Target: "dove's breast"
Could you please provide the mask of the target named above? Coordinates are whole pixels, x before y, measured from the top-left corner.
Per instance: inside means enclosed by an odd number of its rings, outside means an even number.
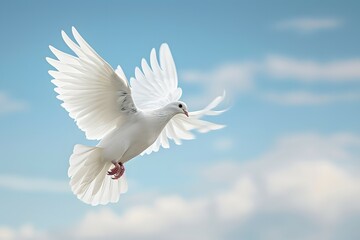
[[[126,124],[124,124],[119,128],[115,130],[99,142],[98,147],[102,147],[104,149],[103,154],[105,161],[120,161],[124,163],[140,154],[155,142],[155,141],[166,124],[166,122],[161,119],[149,118],[141,116],[131,121]]]

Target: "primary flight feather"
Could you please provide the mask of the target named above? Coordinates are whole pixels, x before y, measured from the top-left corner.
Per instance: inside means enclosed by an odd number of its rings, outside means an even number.
[[[51,46],[50,49],[57,59],[45,58],[57,71],[48,71],[53,78],[52,82],[57,86],[55,90],[58,94],[57,98],[63,101],[62,106],[69,112],[69,116],[74,119],[79,128],[84,131],[88,139],[100,140],[97,146],[93,147],[76,144],[69,161],[70,165],[68,172],[71,189],[81,201],[92,205],[105,204],[118,201],[120,194],[127,192],[124,163],[141,154],[156,152],[162,147],[169,148],[169,139],[180,145],[182,140],[194,139],[192,129],[203,133],[225,127],[200,119],[206,115],[217,115],[223,112],[214,110],[225,96],[216,97],[205,109],[193,112],[188,112],[187,105],[179,100],[183,92],[178,86],[177,72],[168,44],[162,44],[159,53],[159,61],[153,48],[150,54],[150,64],[142,58],[141,68],[135,68],[135,77],[128,80],[120,66],[115,70],[90,47],[73,26],[72,31],[75,41],[71,40],[66,33],[62,31],[63,40],[75,54],[75,56],[62,52]]]

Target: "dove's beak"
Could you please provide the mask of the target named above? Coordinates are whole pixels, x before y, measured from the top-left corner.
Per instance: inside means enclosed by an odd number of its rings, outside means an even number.
[[[184,114],[188,117],[189,117],[189,115],[187,111],[183,109]]]

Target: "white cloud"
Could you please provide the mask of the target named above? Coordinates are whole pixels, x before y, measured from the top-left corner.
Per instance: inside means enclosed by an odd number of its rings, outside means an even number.
[[[14,99],[7,94],[3,92],[0,91],[0,114],[3,114],[8,113],[21,111],[25,110],[28,106],[26,102],[20,100]]]
[[[214,239],[211,235],[211,229],[207,234],[205,227],[198,224],[207,222],[209,216],[207,202],[195,199],[187,200],[179,196],[163,196],[155,199],[151,204],[143,205],[138,205],[128,209],[121,216],[108,209],[104,209],[99,211],[93,211],[88,213],[80,224],[74,228],[74,234],[76,238],[83,239],[93,238],[100,239],[106,238],[114,239],[120,236],[125,239],[185,239],[193,237],[197,239]],[[195,229],[193,226],[199,226]]]
[[[128,207],[121,206],[122,211],[103,207],[89,211],[80,222],[64,232],[61,238],[49,232],[45,234],[30,228],[28,236],[48,236],[48,239],[148,239],[214,239],[289,239],[289,236],[296,236],[296,239],[327,239],[331,236],[339,236],[330,239],[342,239],[338,233],[342,225],[354,217],[360,217],[360,166],[358,162],[360,145],[360,137],[347,133],[331,135],[322,135],[311,133],[284,136],[267,152],[256,159],[240,162],[228,161],[205,167],[201,186],[196,196],[166,195],[155,195]],[[0,231],[0,235],[9,236],[13,239],[23,239],[18,236],[21,231],[2,227]],[[350,234],[356,235],[357,228],[353,228]],[[211,190],[203,190],[209,186]]]
[[[209,183],[213,184],[214,182],[218,182],[221,184],[227,184],[235,182],[238,178],[239,174],[242,170],[241,166],[236,162],[235,161],[227,160],[222,160],[222,161],[214,165],[210,165],[203,169],[201,172],[202,177],[204,177]]]
[[[234,63],[224,64],[217,67],[212,70],[208,71],[196,70],[190,70],[182,72],[181,77],[184,80],[196,84],[201,84],[205,91],[205,96],[199,96],[190,98],[191,104],[199,105],[203,105],[211,99],[217,96],[222,94],[224,90],[226,90],[227,96],[231,98],[237,94],[246,92],[254,88],[254,82],[253,75],[257,68],[255,64],[248,62],[240,62],[238,63]]]
[[[314,31],[327,30],[334,29],[339,27],[342,25],[342,21],[338,19],[332,18],[298,18],[294,19],[290,19],[282,21],[279,22],[274,25],[275,29],[282,30],[289,30],[303,33],[316,32]]]
[[[246,176],[241,176],[235,183],[232,189],[222,192],[217,196],[216,201],[216,206],[218,210],[218,216],[220,221],[223,220],[227,221],[232,220],[239,221],[239,217],[245,218],[251,214],[255,210],[257,203],[258,190],[255,184],[251,178],[247,178]]]
[[[270,55],[264,60],[263,69],[263,73],[275,79],[286,79],[295,80],[306,84],[315,83],[320,83],[324,84],[331,83],[359,82],[360,78],[360,59],[354,59],[340,60],[328,62],[322,62],[311,60],[298,59],[281,56]],[[314,91],[301,91],[301,90],[289,92],[277,93],[270,91],[258,94],[262,98],[277,103],[287,105],[315,105],[328,104],[338,102],[352,102],[360,100],[360,92],[353,89],[345,90],[333,92],[328,92],[318,93]]]
[[[278,87],[276,86],[282,82],[275,80],[294,80],[309,87],[310,84],[331,84],[356,83],[360,81],[360,58],[324,62],[312,60],[300,59],[276,55],[270,55],[257,62],[249,62],[226,64],[220,66],[212,70],[205,71],[193,70],[183,72],[182,78],[190,83],[201,84],[205,90],[204,94],[188,97],[187,100],[193,109],[194,108],[206,105],[215,96],[221,94],[224,89],[229,93],[227,98],[228,102],[232,102],[236,96],[245,95],[252,95],[261,99],[268,100],[275,103],[291,105],[317,105],[334,103],[339,102],[352,102],[360,100],[360,94],[354,88],[329,92],[318,92],[309,90],[285,91],[281,93],[277,93],[269,87],[269,90],[260,92],[258,88],[259,83],[265,79],[270,86]]]
[[[50,179],[42,178],[35,178],[25,177],[13,175],[0,175],[0,188],[4,188],[12,190],[20,191],[37,192],[45,192],[62,193],[71,192],[67,181],[54,180]]]
[[[220,151],[226,151],[232,149],[232,148],[234,144],[234,140],[232,138],[228,137],[224,137],[220,138],[217,138],[214,142],[213,144],[215,148],[216,149]]]
[[[48,239],[44,232],[38,230],[33,227],[32,225],[27,224],[17,228],[17,229],[4,226],[0,226],[0,240],[43,240]]]
[[[258,178],[262,182],[259,186],[264,188],[264,194],[263,198],[265,202],[262,207],[274,212],[296,212],[300,215],[315,219],[319,225],[328,225],[332,226],[347,218],[348,215],[355,214],[360,215],[360,178],[357,174],[360,168],[356,161],[359,156],[350,149],[360,147],[360,138],[349,134],[341,134],[330,136],[322,136],[314,134],[301,134],[303,135],[292,136],[281,139],[278,143],[276,148],[270,153],[264,156],[257,164]]]
[[[232,162],[220,163],[205,170],[207,179],[204,184],[213,186],[213,190],[197,197],[187,198],[178,195],[158,196],[146,203],[135,205],[120,214],[108,209],[90,211],[81,222],[74,228],[72,237],[83,239],[91,237],[95,239],[115,239],[119,237],[133,239],[198,239],[224,239],[233,234],[237,239],[243,238],[261,239],[276,235],[275,239],[288,239],[288,235],[299,234],[297,239],[311,239],[332,235],[338,230],[337,225],[354,215],[360,216],[360,178],[357,174],[360,166],[354,164],[358,157],[350,148],[360,148],[360,137],[349,134],[340,134],[325,136],[314,134],[299,134],[301,135],[286,136],[278,141],[272,150],[257,159],[240,163]],[[254,228],[254,232],[247,233],[241,229],[259,219],[270,217],[278,222],[282,217],[286,219],[279,229],[271,223],[258,223]],[[228,183],[223,185],[224,181],[221,174],[208,174],[217,170],[215,169],[234,169],[232,176],[227,179]],[[298,221],[303,218],[306,225],[300,225],[294,230],[287,222]],[[213,184],[219,180],[220,185]]]
[[[360,92],[356,93],[349,92],[347,93],[325,93],[327,94],[310,92],[300,91],[295,91],[293,92],[278,93],[272,92],[267,92],[259,95],[265,100],[284,105],[316,105],[327,104],[337,102],[345,102],[360,101]]]
[[[360,199],[360,178],[337,165],[326,161],[317,160],[313,162],[299,162],[290,164],[279,169],[273,169],[265,176],[264,180],[268,193],[267,197],[274,202],[273,208],[277,211],[281,209],[295,210],[317,218],[320,222],[325,224],[329,221],[335,221],[352,211],[359,212],[360,208],[358,202]],[[281,204],[275,202],[277,198]]]
[[[14,232],[11,228],[7,227],[0,227],[0,240],[8,240],[13,239],[15,238],[15,234]]]
[[[267,73],[270,75],[280,79],[284,78],[288,78],[298,80],[303,82],[324,81],[335,81],[339,82],[350,81],[360,81],[360,59],[354,59],[340,60],[328,62],[322,62],[310,60],[303,60],[281,56],[270,55],[270,56],[266,58],[264,66]]]
[[[266,153],[263,159],[267,159],[268,162],[281,163],[290,161],[292,162],[311,161],[320,159],[324,159],[330,162],[335,162],[338,160],[345,161],[349,161],[349,163],[354,163],[353,161],[358,157],[348,150],[349,147],[356,147],[360,146],[360,137],[358,136],[346,133],[324,136],[313,133],[306,133],[302,134],[299,134],[282,137],[277,141],[275,147],[270,152]]]

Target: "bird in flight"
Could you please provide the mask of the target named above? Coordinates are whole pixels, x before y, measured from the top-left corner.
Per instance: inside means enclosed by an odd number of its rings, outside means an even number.
[[[49,45],[50,49],[57,59],[45,58],[56,70],[50,70],[49,74],[53,77],[52,83],[56,85],[57,98],[63,102],[61,106],[67,110],[70,117],[74,119],[78,127],[85,132],[87,140],[100,140],[96,146],[75,145],[69,161],[70,165],[68,171],[71,189],[78,199],[88,204],[95,205],[118,201],[121,194],[126,192],[128,188],[125,176],[125,169],[124,164],[136,156],[158,151],[160,147],[169,148],[169,140],[173,140],[176,144],[180,145],[182,140],[194,139],[193,130],[203,133],[213,130],[220,129],[225,126],[200,119],[207,115],[217,115],[223,112],[214,110],[223,99],[225,94],[214,99],[208,106],[201,110],[189,112],[186,104],[179,100],[182,94],[182,89],[178,87],[178,79],[175,65],[168,45],[164,43],[160,47],[158,60],[155,49],[150,50],[150,64],[142,58],[141,68],[135,68],[135,77],[128,80],[120,66],[115,70],[86,42],[73,26],[72,33],[75,41],[71,40],[66,33],[62,30],[62,38],[75,55],[67,54]]]

